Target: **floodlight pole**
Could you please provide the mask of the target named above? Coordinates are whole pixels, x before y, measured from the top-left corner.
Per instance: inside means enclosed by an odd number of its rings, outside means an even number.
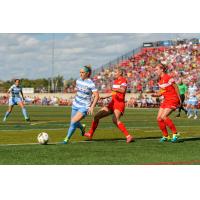
[[[52,91],[55,92],[55,88],[53,79],[54,77],[54,56],[55,42],[55,35],[56,34],[52,33],[52,70],[51,74],[52,72],[51,77],[51,84],[52,82],[51,87]]]

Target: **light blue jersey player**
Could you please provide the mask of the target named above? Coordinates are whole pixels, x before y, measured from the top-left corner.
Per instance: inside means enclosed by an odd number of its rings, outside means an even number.
[[[19,105],[21,107],[23,115],[26,121],[30,121],[30,117],[29,119],[25,106],[24,108],[23,100],[25,100],[23,95],[22,88],[20,85],[20,81],[21,80],[17,79],[15,80],[15,84],[10,87],[7,93],[8,93],[9,97],[9,107],[3,119],[4,123],[5,122],[7,118],[10,114],[12,111],[14,105]]]
[[[76,82],[76,87],[77,93],[74,100],[73,101],[72,107],[71,118],[70,126],[68,130],[67,135],[63,142],[66,145],[75,131],[78,127],[81,131],[83,136],[85,132],[85,125],[83,125],[79,122],[88,114],[91,114],[92,116],[94,108],[99,98],[99,94],[92,80],[89,78],[91,74],[91,67],[89,66],[84,66],[80,71],[80,77]],[[92,102],[92,97],[94,94],[94,99]]]
[[[198,118],[197,114],[198,112],[197,108],[198,106],[198,100],[197,96],[198,90],[197,86],[194,84],[196,83],[190,82],[188,89],[188,95],[187,95],[188,97],[187,104],[188,118],[191,118],[193,116],[192,112],[194,112],[194,119],[196,119]]]

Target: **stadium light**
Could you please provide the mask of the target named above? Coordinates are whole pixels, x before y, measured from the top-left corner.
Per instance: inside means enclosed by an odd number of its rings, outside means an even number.
[[[55,43],[55,33],[52,33],[52,64],[51,79],[51,84],[52,82],[51,87],[51,89],[54,93],[55,91],[54,82],[53,77],[54,79],[54,57]]]

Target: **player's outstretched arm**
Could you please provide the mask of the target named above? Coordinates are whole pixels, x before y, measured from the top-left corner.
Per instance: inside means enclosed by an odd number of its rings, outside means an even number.
[[[20,91],[22,92],[20,92],[23,100],[25,100],[22,90]]]
[[[6,96],[7,94],[7,98],[9,98],[11,92],[11,88],[7,91]]]
[[[157,92],[151,95],[153,97],[161,97],[163,95],[159,92]]]
[[[121,87],[119,88],[113,88],[112,91],[117,92],[124,94],[126,91],[126,87]]]
[[[107,94],[109,95],[101,96],[100,99],[104,99],[112,97],[112,94]]]
[[[92,103],[92,104],[88,110],[88,114],[91,115],[93,115],[94,109],[94,108],[96,105],[99,99],[99,94],[97,91],[93,92],[94,98],[93,102]]]

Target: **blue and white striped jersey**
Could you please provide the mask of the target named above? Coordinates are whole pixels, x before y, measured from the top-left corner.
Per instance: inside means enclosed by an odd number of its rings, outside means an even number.
[[[8,91],[11,93],[12,97],[20,97],[20,93],[22,92],[22,88],[20,86],[16,86],[15,84],[11,86]]]
[[[196,92],[198,91],[198,87],[197,89],[196,85],[192,85],[194,86],[189,86],[188,88],[189,98],[192,98],[196,96]]]
[[[76,82],[76,87],[77,93],[72,106],[79,108],[83,107],[87,109],[91,105],[92,93],[93,92],[97,91],[97,90],[94,83],[91,79],[82,80],[80,77]]]

